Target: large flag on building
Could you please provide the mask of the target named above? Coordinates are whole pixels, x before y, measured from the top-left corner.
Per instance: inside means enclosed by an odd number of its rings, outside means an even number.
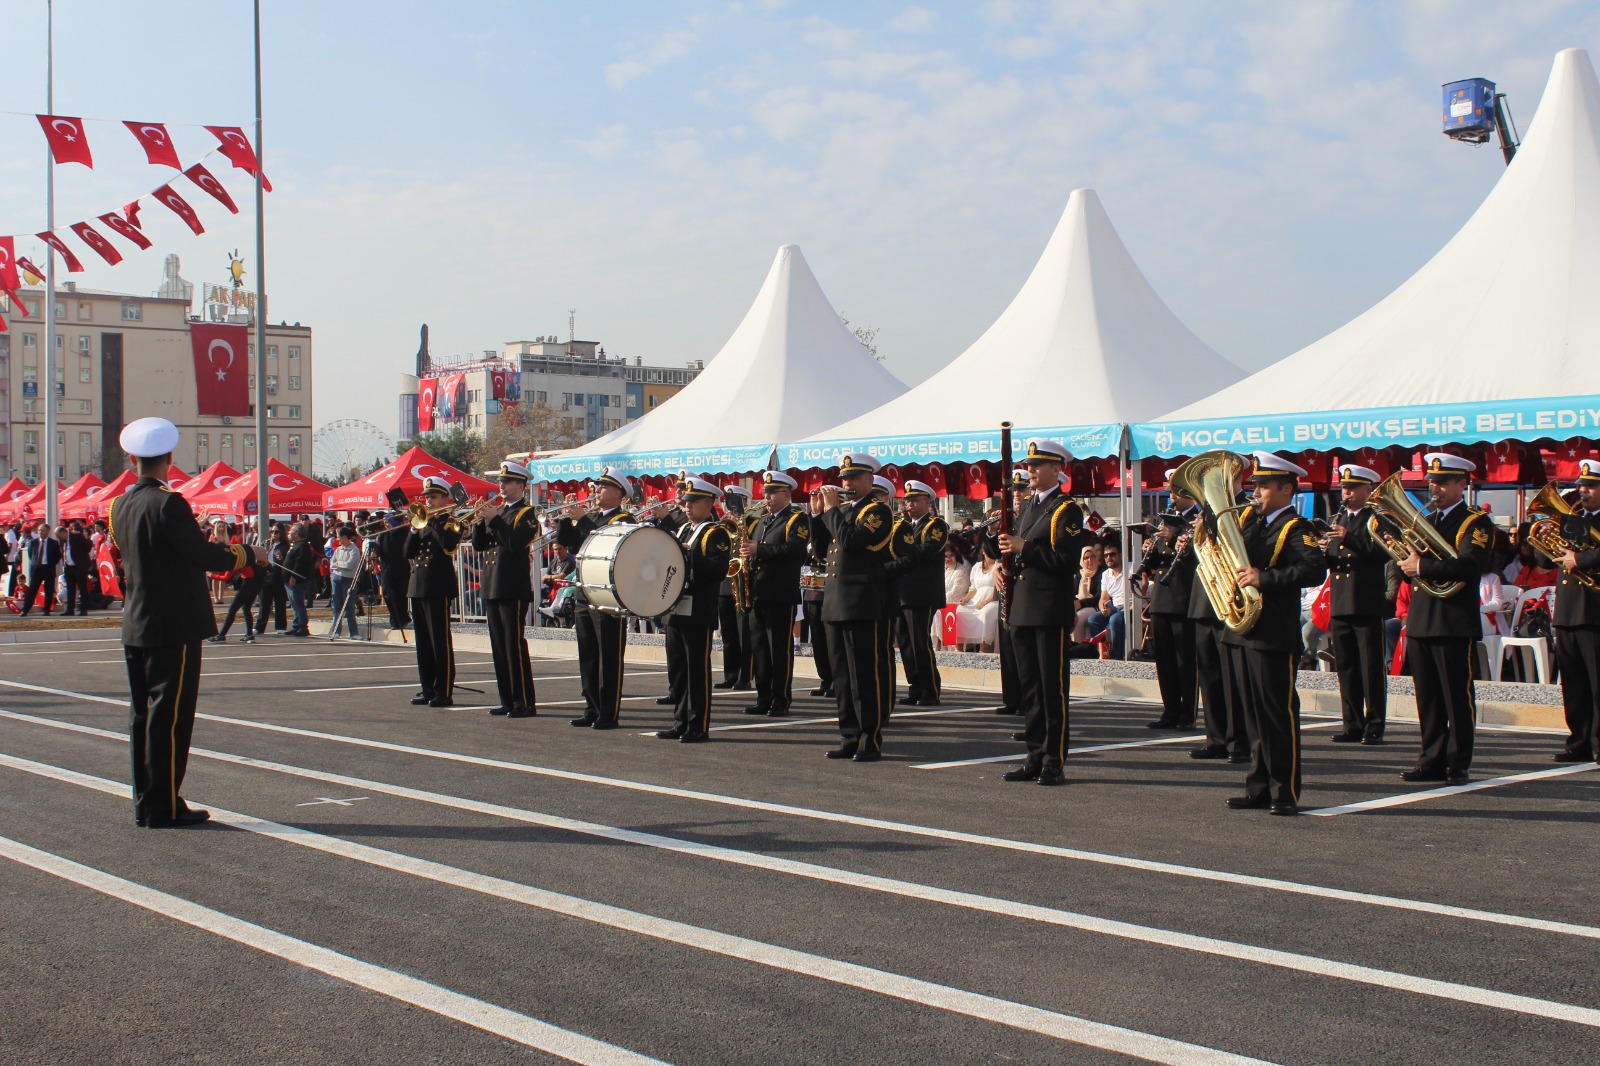
[[[202,415],[246,416],[250,415],[248,335],[248,328],[244,325],[193,322],[189,325],[196,380],[198,413]]]
[[[465,388],[465,375],[460,372],[440,377],[436,406],[440,418],[448,420],[463,417],[466,413]]]
[[[502,399],[509,402],[519,402],[521,398],[521,389],[520,385],[521,371],[511,370],[505,373],[505,384]]]
[[[435,377],[421,379],[418,401],[417,421],[419,432],[432,432],[435,427],[434,419],[439,380]]]

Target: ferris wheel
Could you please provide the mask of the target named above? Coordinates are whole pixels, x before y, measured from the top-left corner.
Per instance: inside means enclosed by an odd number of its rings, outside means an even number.
[[[313,473],[319,479],[331,484],[342,484],[368,472],[378,462],[392,460],[395,448],[390,437],[376,426],[363,420],[340,419],[321,426],[313,433]]]

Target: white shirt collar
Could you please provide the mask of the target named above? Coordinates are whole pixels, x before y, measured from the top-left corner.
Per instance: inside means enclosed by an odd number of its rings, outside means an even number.
[[[1453,510],[1462,505],[1464,498],[1459,499],[1453,504],[1436,512],[1440,518],[1447,517]]]
[[[1284,512],[1293,508],[1293,504],[1290,503],[1274,511],[1270,514],[1265,516],[1265,522],[1269,524],[1276,520],[1276,518]]]

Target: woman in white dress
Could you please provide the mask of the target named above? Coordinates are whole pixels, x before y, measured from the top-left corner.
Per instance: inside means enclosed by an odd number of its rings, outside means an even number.
[[[971,633],[977,636],[982,652],[994,652],[998,640],[999,606],[996,596],[996,584],[999,563],[985,554],[971,568],[968,594],[959,602],[957,613],[957,630],[960,635]]]

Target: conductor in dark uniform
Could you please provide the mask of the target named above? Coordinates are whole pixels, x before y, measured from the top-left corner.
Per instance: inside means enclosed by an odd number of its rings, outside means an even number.
[[[1194,509],[1193,501],[1173,492],[1171,512],[1163,514],[1140,568],[1150,583],[1148,596],[1152,649],[1163,708],[1160,718],[1146,724],[1152,729],[1193,729],[1196,720],[1197,686],[1195,623],[1188,617],[1197,560],[1192,550],[1178,550],[1178,540],[1196,515],[1187,513]]]
[[[1400,776],[1410,782],[1441,781],[1451,785],[1468,783],[1475,736],[1476,699],[1472,675],[1472,649],[1482,634],[1479,579],[1490,567],[1494,529],[1488,516],[1464,503],[1464,495],[1475,464],[1460,456],[1439,452],[1424,455],[1432,510],[1422,521],[1429,523],[1456,551],[1456,558],[1423,557],[1414,551],[1399,566],[1414,586],[1406,627],[1407,643],[1406,660],[1414,682],[1422,742],[1417,765]],[[1434,596],[1421,581],[1462,584],[1460,589],[1448,597]]]
[[[896,560],[900,606],[896,635],[908,686],[906,705],[936,706],[940,703],[941,684],[932,637],[933,615],[945,605],[944,570],[943,560],[949,534],[948,524],[932,511],[935,491],[924,482],[909,479],[904,486],[905,509],[901,519],[909,538],[905,555]]]
[[[1600,727],[1600,591],[1579,581],[1580,571],[1592,583],[1600,579],[1600,547],[1590,531],[1600,526],[1600,460],[1588,459],[1580,461],[1574,517],[1563,525],[1567,540],[1580,547],[1555,560],[1562,572],[1556,588],[1553,622],[1565,714],[1570,734],[1562,750],[1552,757],[1555,762],[1586,762],[1600,755],[1596,729]]]
[[[529,550],[542,533],[537,510],[526,502],[527,467],[505,460],[498,471],[503,504],[487,512],[471,531],[471,546],[482,556],[481,584],[500,703],[488,713],[520,718],[536,715],[536,698],[525,628],[534,597]]]
[[[588,604],[581,589],[574,620],[582,693],[585,704],[584,714],[570,720],[570,725],[604,730],[617,728],[620,707],[626,634],[622,616],[602,611]],[[556,540],[576,553],[593,530],[609,525],[635,522],[634,516],[622,508],[622,502],[632,493],[631,480],[619,470],[609,466],[595,484],[596,508],[591,514],[576,499],[569,502],[556,530]]]
[[[410,703],[440,708],[452,706],[456,672],[450,619],[450,603],[458,598],[459,590],[453,555],[461,540],[461,531],[446,512],[429,518],[420,530],[413,526],[406,536],[405,556],[412,568],[408,590],[415,631],[415,644],[421,690]],[[423,483],[423,504],[430,510],[448,506],[451,502],[450,486],[444,479],[430,476]]]
[[[207,811],[188,807],[181,795],[198,698],[203,641],[218,632],[205,574],[266,565],[266,549],[210,542],[199,528],[188,500],[165,485],[180,431],[166,418],[144,417],[129,424],[118,439],[122,450],[132,458],[139,476],[125,494],[111,502],[107,515],[110,539],[120,555],[125,576],[122,634],[131,695],[130,731],[135,825],[152,828],[192,825],[208,820]]]
[[[754,524],[741,550],[750,572],[751,606],[748,633],[752,637],[751,658],[757,699],[755,705],[745,708],[745,713],[782,717],[789,714],[792,693],[794,652],[793,629],[797,607],[801,602],[800,571],[806,559],[810,540],[810,516],[792,502],[792,492],[799,486],[793,477],[781,471],[766,471],[762,481],[767,510]]]
[[[727,529],[715,520],[713,505],[723,492],[707,480],[695,477],[686,479],[678,497],[686,516],[675,535],[685,554],[687,570],[682,597],[666,618],[665,638],[670,691],[677,693],[674,727],[656,732],[656,738],[691,743],[707,741],[712,690],[710,653],[720,588],[732,554],[732,541]]]
[[[1232,664],[1250,743],[1252,760],[1243,795],[1226,802],[1233,809],[1269,808],[1273,815],[1298,815],[1301,789],[1299,702],[1294,680],[1303,649],[1300,618],[1301,589],[1321,584],[1328,567],[1313,527],[1296,513],[1293,503],[1304,468],[1270,452],[1254,453],[1255,504],[1241,513],[1239,521],[1250,563],[1236,574],[1240,589],[1256,588],[1262,597],[1259,618],[1247,634],[1227,630],[1221,639]]]
[[[863,452],[845,452],[840,459],[840,478],[849,501],[842,499],[838,487],[824,486],[821,490],[821,511],[813,525],[813,538],[827,556],[826,591],[823,610],[837,702],[841,745],[827,752],[827,758],[872,762],[881,758],[881,729],[893,697],[894,677],[884,666],[891,622],[887,566],[894,519],[888,506],[872,497],[874,476],[880,461]]]
[[[1076,613],[1072,591],[1077,582],[1079,557],[1084,535],[1082,509],[1064,492],[1059,475],[1072,454],[1057,441],[1030,437],[1021,463],[1027,466],[1032,494],[1023,504],[1012,534],[995,538],[1000,551],[1014,560],[1005,623],[1010,629],[1027,716],[1024,734],[1029,753],[1022,766],[1003,775],[1004,781],[1035,781],[1042,785],[1065,785],[1064,762],[1069,744],[1070,636]]]
[[[1343,505],[1321,542],[1330,567],[1330,642],[1340,686],[1344,730],[1331,738],[1334,743],[1382,744],[1386,721],[1388,663],[1385,654],[1384,622],[1387,608],[1385,570],[1390,557],[1384,547],[1371,536],[1367,526],[1373,512],[1366,501],[1381,478],[1374,469],[1348,463],[1339,467]]]
[[[752,686],[752,649],[747,638],[749,625],[745,618],[748,612],[739,612],[736,607],[731,577],[726,577],[721,585],[718,612],[718,625],[722,646],[723,680],[714,684],[717,689],[749,690]],[[729,516],[749,529],[750,524],[747,514],[749,494],[742,486],[729,484],[723,488],[723,509]]]

